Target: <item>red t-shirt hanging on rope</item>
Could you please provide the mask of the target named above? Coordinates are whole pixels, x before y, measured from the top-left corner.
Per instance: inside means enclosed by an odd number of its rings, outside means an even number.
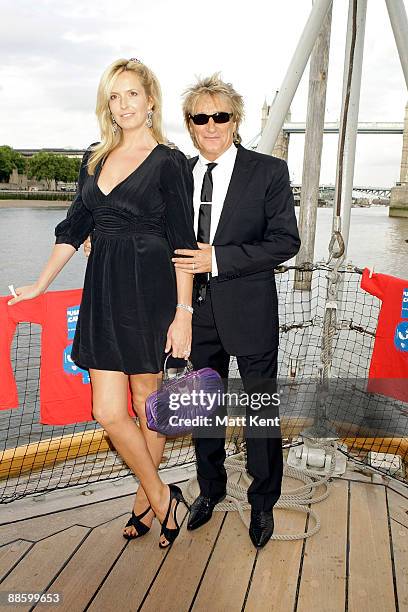
[[[361,284],[361,288],[380,299],[382,304],[379,316],[373,352],[369,372],[369,379],[368,392],[379,393],[408,403],[408,280],[398,278],[383,274],[373,273],[370,279],[369,274],[370,270],[366,268],[363,273]]]
[[[70,357],[72,345],[83,290],[75,290],[48,292],[30,300],[25,300],[9,307],[7,303],[12,296],[0,297],[0,382],[0,409],[18,408],[18,395],[10,358],[10,350],[17,324],[21,322],[36,323],[42,325],[41,342],[40,389],[40,423],[51,425],[61,425],[77,423],[93,420],[92,413],[91,390],[89,372],[81,369],[73,363]],[[129,397],[128,412],[134,417]]]

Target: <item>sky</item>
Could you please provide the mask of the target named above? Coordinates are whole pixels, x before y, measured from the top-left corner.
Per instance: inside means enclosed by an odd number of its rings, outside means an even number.
[[[163,116],[167,136],[187,154],[196,153],[182,123],[181,94],[196,78],[218,71],[245,97],[246,117],[241,130],[244,146],[260,131],[261,106],[266,98],[269,104],[281,84],[311,9],[312,0],[222,0],[207,0],[201,3],[188,0],[152,0],[145,2],[133,0],[0,0],[0,143],[17,148],[65,147],[84,148],[100,138],[94,111],[97,85],[104,69],[115,59],[137,57],[153,69],[160,81],[163,94]],[[362,84],[359,117],[360,121],[403,121],[408,95],[384,0],[368,0]],[[354,185],[391,187],[399,180],[402,140],[401,135],[358,135]],[[337,121],[340,116],[348,0],[334,0],[326,110],[326,121]],[[320,183],[334,183],[338,135],[325,135]],[[300,184],[302,175],[304,135],[291,135],[288,162],[292,181]],[[291,105],[292,121],[306,121],[309,68],[308,64]]]

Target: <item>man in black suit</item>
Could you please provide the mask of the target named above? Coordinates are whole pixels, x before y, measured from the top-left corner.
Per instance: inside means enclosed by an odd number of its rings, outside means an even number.
[[[183,109],[185,122],[199,155],[191,159],[194,178],[194,208],[199,251],[177,250],[173,260],[175,267],[195,274],[192,359],[195,369],[212,366],[224,379],[228,378],[230,356],[236,356],[240,374],[244,382],[254,380],[275,382],[277,373],[278,333],[278,305],[273,268],[294,256],[299,250],[300,242],[294,210],[294,202],[286,163],[281,159],[247,150],[241,146],[238,130],[243,116],[243,100],[230,84],[223,82],[217,74],[198,82],[185,93]],[[280,496],[283,466],[281,437],[277,435],[246,436],[248,470],[253,479],[248,491],[248,500],[251,506],[250,538],[256,547],[263,547],[273,534],[273,507]],[[192,505],[187,528],[193,530],[210,520],[214,508],[226,495],[225,437],[194,437],[200,494]]]

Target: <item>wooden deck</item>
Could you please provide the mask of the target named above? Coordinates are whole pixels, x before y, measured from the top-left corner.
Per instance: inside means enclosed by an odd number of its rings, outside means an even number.
[[[345,477],[334,479],[329,497],[314,507],[321,519],[321,531],[310,539],[294,541],[273,541],[257,553],[237,512],[216,512],[211,522],[196,532],[188,532],[183,524],[181,535],[170,550],[160,550],[158,546],[159,526],[157,522],[145,538],[128,542],[120,535],[132,505],[133,496],[127,495],[71,509],[0,525],[0,592],[35,592],[62,593],[62,603],[48,608],[72,612],[87,610],[95,612],[159,611],[174,612],[210,610],[216,612],[294,611],[299,612],[361,611],[374,612],[408,611],[408,489],[401,485],[393,489],[381,483],[373,484],[369,478],[346,472]],[[305,529],[306,515],[293,511],[275,510],[275,533],[296,533]],[[30,605],[10,606],[1,605],[0,610],[31,610]],[[299,483],[285,478],[284,489],[295,488]],[[185,516],[185,510],[179,507],[179,517]],[[44,605],[39,603],[34,610],[42,609]]]

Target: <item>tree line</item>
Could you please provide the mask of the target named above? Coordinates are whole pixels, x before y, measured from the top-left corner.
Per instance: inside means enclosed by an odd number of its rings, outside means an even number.
[[[47,188],[50,189],[52,180],[59,182],[76,182],[78,175],[81,161],[79,158],[69,157],[64,155],[41,151],[28,158],[25,157],[9,146],[0,146],[0,182],[8,182],[13,170],[16,168],[19,174],[26,174],[29,179],[43,180],[47,183]]]

